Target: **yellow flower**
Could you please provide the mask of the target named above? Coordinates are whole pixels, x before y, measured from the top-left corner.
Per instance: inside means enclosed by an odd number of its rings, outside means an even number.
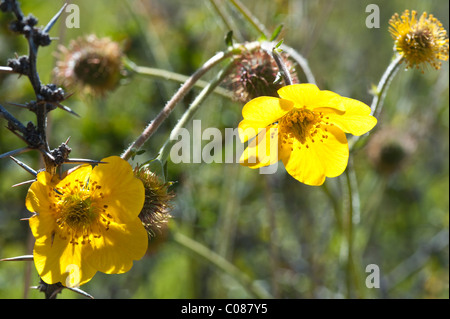
[[[377,121],[370,113],[370,108],[365,104],[359,101],[341,96],[330,91],[322,91],[312,84],[294,84],[282,88],[277,92],[281,98],[271,97],[259,97],[247,103],[242,109],[243,119],[239,125],[239,134],[242,142],[250,140],[240,160],[241,164],[253,168],[258,168],[269,165],[281,160],[289,174],[301,182],[310,185],[322,185],[326,177],[336,177],[343,173],[348,163],[349,149],[345,133],[350,133],[358,136],[366,133],[376,125]]]
[[[395,41],[394,49],[406,60],[406,68],[417,67],[422,66],[427,63],[436,69],[441,68],[441,62],[438,60],[446,61],[448,58],[449,42],[446,31],[440,22],[431,14],[429,16],[425,11],[418,19],[417,12],[413,10],[410,15],[409,10],[405,10],[401,16],[396,13],[389,21],[390,26],[389,31]]]
[[[131,166],[124,159],[114,156],[103,159],[106,164],[100,164],[93,168],[89,165],[82,166],[60,180],[46,172],[40,172],[37,176],[37,181],[31,185],[26,198],[26,208],[35,214],[29,220],[30,227],[36,240],[33,253],[35,266],[43,281],[49,284],[60,282],[65,286],[72,287],[87,283],[98,271],[110,274],[126,273],[132,267],[133,261],[141,259],[147,250],[148,240],[147,234],[138,216],[144,204],[144,188],[141,181],[134,177]]]

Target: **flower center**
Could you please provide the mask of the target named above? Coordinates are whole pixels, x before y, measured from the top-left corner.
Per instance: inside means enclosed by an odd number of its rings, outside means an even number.
[[[87,53],[89,54],[82,55],[76,63],[74,69],[75,74],[84,82],[90,85],[95,86],[100,86],[107,85],[108,82],[113,75],[115,70],[111,70],[108,66],[108,61],[106,56],[102,56],[96,53]]]
[[[323,124],[330,125],[334,125],[328,122],[329,118],[324,116],[323,112],[317,112],[309,110],[305,108],[295,108],[280,119],[280,128],[281,140],[283,144],[293,144],[292,139],[296,139],[306,146],[306,148],[310,148],[308,142],[316,143],[316,141],[323,142],[328,136],[326,127],[322,129],[319,136],[319,131]]]
[[[103,194],[101,191],[101,186],[95,182],[91,183],[76,180],[70,181],[62,187],[55,188],[53,194],[54,199],[51,209],[56,212],[56,223],[58,226],[54,233],[58,233],[59,237],[64,240],[70,237],[70,243],[75,245],[79,243],[84,244],[89,243],[94,238],[101,238],[103,231],[108,231],[112,217],[107,211],[108,206],[102,204]]]
[[[93,205],[92,201],[90,197],[82,198],[89,194],[84,194],[81,192],[71,195],[65,196],[61,204],[61,221],[71,228],[76,230],[85,228],[89,226],[98,216],[98,211],[97,206]]]

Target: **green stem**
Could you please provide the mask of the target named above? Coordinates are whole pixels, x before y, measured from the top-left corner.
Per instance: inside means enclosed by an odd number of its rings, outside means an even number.
[[[140,66],[137,65],[133,62],[127,59],[124,62],[126,66],[131,70],[137,74],[157,79],[161,79],[172,82],[177,83],[185,83],[189,78],[188,76],[181,74],[162,69]],[[213,92],[217,94],[227,98],[232,98],[233,96],[232,92],[221,87],[217,87]],[[208,84],[208,82],[202,80],[198,80],[193,86],[200,88],[205,88]]]
[[[329,199],[333,207],[333,210],[337,224],[337,225],[339,232],[343,232],[342,211],[340,204],[340,203],[331,191],[328,186],[328,184],[327,179],[324,184],[323,184],[321,188],[325,193]]]
[[[253,50],[260,46],[259,42],[251,42],[244,45],[240,44],[233,47],[226,51],[218,53],[211,58],[201,67],[189,77],[158,114],[148,125],[141,134],[124,152],[121,156],[123,159],[127,160],[132,156],[134,152],[140,149],[143,145],[156,131],[186,94],[192,89],[197,81],[206,73],[219,63],[236,54],[242,53],[245,50]]]
[[[215,79],[206,86],[194,100],[189,107],[184,113],[180,119],[172,130],[169,138],[165,143],[160,150],[157,158],[160,162],[163,167],[166,162],[170,152],[170,146],[172,146],[178,135],[181,128],[185,127],[187,123],[191,120],[203,102],[214,90],[223,80],[227,76],[228,72],[233,64],[233,61],[230,61],[227,66],[218,73]]]
[[[347,297],[351,298],[354,293],[352,295],[352,288],[355,289],[358,297],[362,299],[364,291],[360,287],[360,277],[357,270],[359,268],[356,264],[354,252],[354,225],[359,223],[360,217],[360,201],[357,181],[353,165],[352,157],[350,156],[347,168],[345,172],[348,195],[347,237],[348,243],[347,268]]]
[[[228,53],[221,52],[217,54],[210,59],[190,77],[188,79],[173,96],[155,118],[153,121],[151,121],[141,134],[125,151],[121,156],[123,159],[128,160],[133,153],[133,150],[139,150],[143,145],[153,134],[170,114],[175,107],[190,90],[201,77],[219,63],[230,56],[233,53],[227,52]]]
[[[287,68],[278,50],[278,48],[274,47],[273,47],[270,53],[275,61],[280,72],[284,80],[286,86],[287,85],[291,85],[293,84],[290,72]]]
[[[224,258],[198,242],[178,232],[174,232],[172,235],[172,240],[176,243],[193,252],[221,270],[229,275],[237,281],[254,297],[262,299],[273,298],[263,287],[253,280]]]
[[[229,0],[243,16],[255,29],[267,39],[271,36],[270,35],[263,24],[252,14],[250,10],[249,10],[238,0]]]
[[[348,166],[345,172],[346,174],[346,179],[348,194],[349,203],[348,207],[347,226],[347,259],[346,280],[347,294],[347,298],[351,298],[352,292],[352,278],[351,274],[353,273],[353,201],[352,190],[349,173],[349,169]]]
[[[386,70],[381,79],[377,87],[377,91],[373,99],[371,106],[371,115],[372,115],[378,118],[383,106],[383,103],[387,93],[389,87],[392,80],[396,74],[403,60],[403,56],[396,56],[392,61]]]
[[[225,26],[225,28],[229,31],[233,31],[233,37],[235,37],[238,42],[244,42],[244,38],[241,33],[238,27],[233,23],[232,19],[229,19],[228,14],[224,9],[223,5],[216,0],[210,0],[210,2],[212,6],[215,11],[219,16],[223,22]]]
[[[288,56],[292,59],[299,65],[303,72],[306,78],[307,82],[312,84],[316,84],[316,81],[312,71],[309,66],[307,59],[305,58],[298,52],[294,49],[284,44],[281,44],[279,48],[283,51],[288,54]]]
[[[388,66],[379,82],[371,104],[371,114],[378,119],[383,107],[383,103],[387,94],[388,89],[400,66],[403,61],[403,57],[398,55],[397,55]],[[355,147],[356,143],[360,140],[362,136],[353,136],[349,141],[349,148],[351,152]],[[363,136],[369,136],[367,134]]]

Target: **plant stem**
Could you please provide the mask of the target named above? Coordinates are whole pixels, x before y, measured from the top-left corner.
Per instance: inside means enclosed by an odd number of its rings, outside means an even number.
[[[356,265],[354,253],[354,224],[359,224],[360,214],[360,202],[357,182],[355,172],[354,170],[352,157],[350,155],[347,168],[345,172],[348,195],[348,205],[347,228],[348,251],[347,260],[347,278],[346,276],[347,284],[347,298],[351,298],[356,293],[352,293],[352,289],[353,287],[356,291],[358,298],[362,298],[363,292],[360,288],[359,282],[359,278]]]
[[[309,66],[307,59],[305,58],[298,52],[294,49],[284,44],[281,44],[279,48],[283,51],[287,53],[291,59],[292,58],[299,65],[303,72],[308,82],[312,84],[316,84],[316,81],[314,76]]]
[[[182,74],[177,73],[161,69],[142,66],[135,65],[132,61],[126,60],[125,62],[126,66],[136,73],[140,75],[147,76],[157,79],[161,79],[178,83],[185,83],[189,77]],[[233,96],[231,92],[221,87],[217,87],[213,92],[224,97],[231,98]],[[205,88],[208,84],[208,82],[202,80],[198,80],[195,84],[194,87]]]
[[[253,280],[224,258],[200,243],[178,232],[172,232],[172,239],[174,242],[195,253],[229,275],[237,281],[254,297],[264,299],[273,298],[263,287]]]
[[[233,31],[233,37],[235,37],[238,42],[244,42],[244,38],[241,33],[239,29],[228,16],[229,14],[224,9],[223,5],[216,0],[211,0],[208,2],[210,2],[212,6],[215,11],[219,16],[224,24],[226,29],[229,31]]]
[[[352,189],[349,174],[349,169],[347,166],[346,173],[346,178],[348,194],[349,203],[348,207],[347,226],[347,261],[346,276],[347,298],[351,298],[352,294],[352,282],[351,275],[353,272],[353,210]]]
[[[169,138],[162,147],[159,152],[157,159],[164,165],[169,155],[169,146],[171,146],[176,139],[181,128],[183,128],[192,118],[203,102],[209,95],[223,80],[227,74],[233,64],[232,60],[225,68],[221,70],[214,80],[207,85],[194,100],[178,122],[172,130]]]
[[[252,14],[250,10],[249,10],[238,0],[229,0],[243,16],[255,29],[267,39],[271,36],[263,24]]]
[[[403,60],[402,56],[397,55],[391,62],[385,71],[380,80],[377,86],[371,105],[371,114],[378,119],[382,110],[383,104],[390,84],[398,71]],[[349,140],[349,148],[351,152],[355,147],[356,143],[360,140],[362,136],[353,136]],[[369,133],[362,135],[367,137]]]
[[[218,64],[233,55],[241,52],[244,50],[251,50],[259,46],[259,42],[253,42],[245,45],[238,45],[225,52],[220,52],[211,58],[191,76],[188,79],[172,97],[156,117],[153,121],[151,121],[141,134],[125,151],[121,156],[123,159],[128,160],[132,155],[134,151],[140,149],[143,145],[153,134],[170,114],[176,106],[202,76]]]
[[[155,118],[154,120],[149,123],[142,133],[128,148],[121,156],[123,159],[128,160],[132,154],[132,150],[139,150],[142,146],[152,135],[159,127],[182,99],[202,76],[216,65],[231,55],[231,51],[226,53],[220,52],[210,59],[189,78],[173,96]]]
[[[279,70],[284,80],[286,86],[287,85],[291,85],[293,84],[290,72],[287,68],[277,48],[273,47],[268,53],[271,54],[276,63]]]
[[[379,83],[377,87],[377,91],[372,101],[371,106],[371,115],[372,115],[378,118],[383,106],[383,103],[387,93],[389,87],[392,80],[396,74],[403,60],[403,57],[398,55],[392,61],[381,78]]]

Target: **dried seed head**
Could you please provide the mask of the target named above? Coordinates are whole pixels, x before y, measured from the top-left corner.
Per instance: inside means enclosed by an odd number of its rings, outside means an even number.
[[[134,171],[136,177],[142,181],[145,189],[145,200],[144,205],[139,216],[150,237],[156,237],[161,234],[161,230],[166,226],[171,217],[170,213],[172,206],[170,202],[174,198],[174,193],[168,190],[172,183],[170,182],[163,182],[159,177],[144,166],[145,167],[136,167]]]
[[[79,89],[83,92],[95,95],[103,95],[107,92],[112,90],[118,85],[123,68],[122,61],[122,51],[117,43],[107,38],[98,38],[94,35],[90,35],[85,37],[81,37],[75,40],[71,41],[69,47],[59,46],[57,54],[58,61],[54,70],[55,82],[65,86],[66,88]]]
[[[259,96],[271,96],[278,97],[277,90],[284,86],[282,79],[278,77],[279,71],[276,63],[272,57],[262,49],[251,52],[245,52],[241,57],[236,60],[235,67],[228,80],[230,89],[233,91],[237,100],[245,103]],[[299,83],[293,63],[289,59],[287,54],[283,53],[281,55],[288,70],[290,71],[293,83]]]
[[[407,161],[415,150],[416,148],[416,142],[412,135],[405,132],[400,132],[396,129],[390,128],[384,128],[373,134],[367,146],[368,158],[378,172],[383,175],[390,175],[402,169]]]

